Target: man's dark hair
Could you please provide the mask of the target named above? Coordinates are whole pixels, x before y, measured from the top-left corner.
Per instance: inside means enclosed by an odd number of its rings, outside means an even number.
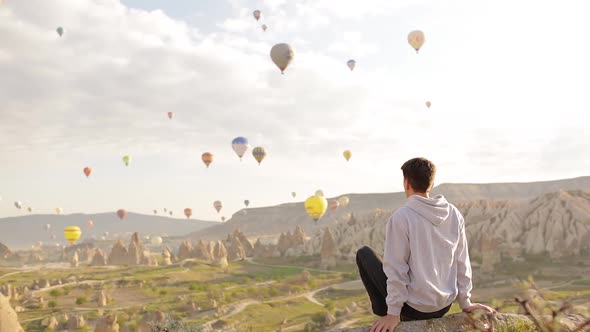
[[[409,183],[415,192],[424,193],[431,189],[434,182],[434,178],[436,173],[436,168],[434,164],[430,161],[424,158],[413,158],[404,163],[401,168],[402,169],[404,178],[408,180]]]

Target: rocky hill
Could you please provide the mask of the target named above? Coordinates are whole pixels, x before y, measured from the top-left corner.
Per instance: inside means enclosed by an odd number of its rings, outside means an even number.
[[[490,268],[503,257],[517,260],[527,255],[547,255],[553,259],[590,254],[590,191],[572,190],[574,191],[560,191],[542,195],[523,203],[504,201],[492,201],[480,200],[469,202],[462,202],[456,205],[465,217],[471,257],[482,259],[482,269]],[[323,230],[317,230],[306,245],[306,253],[321,254],[326,229],[329,229],[334,242],[337,246],[337,255],[344,259],[353,260],[357,249],[364,245],[370,245],[378,252],[383,252],[384,230],[392,211],[376,210],[369,213],[345,216],[330,224]]]
[[[24,332],[24,331],[19,323],[18,318],[16,313],[9,302],[9,300],[0,292],[0,332]]]
[[[190,219],[175,219],[162,216],[128,213],[124,220],[119,220],[115,213],[103,213],[101,214],[42,215],[30,215],[0,219],[0,241],[14,250],[28,248],[37,242],[50,243],[54,242],[53,237],[62,243],[66,243],[63,237],[63,229],[68,226],[79,226],[83,232],[80,242],[90,238],[100,239],[107,231],[109,235],[109,239],[126,238],[134,232],[139,231],[145,235],[159,235],[180,236],[219,224],[215,222]],[[88,220],[93,220],[93,227],[89,228],[86,224]],[[50,230],[46,229],[46,224],[50,224]]]
[[[350,206],[338,209],[335,213],[329,212],[316,224],[306,215],[302,202],[284,204],[277,206],[242,210],[232,216],[228,222],[195,232],[190,235],[191,240],[197,240],[201,239],[214,240],[222,239],[226,234],[232,233],[235,229],[239,229],[247,236],[252,239],[265,236],[277,236],[281,233],[294,229],[297,225],[301,225],[306,233],[310,234],[332,223],[337,219],[344,217],[352,212],[357,215],[369,213],[378,209],[392,211],[403,205],[406,199],[405,193],[397,193],[369,194],[348,194]],[[443,193],[449,201],[456,203],[465,202],[474,206],[473,221],[479,218],[488,219],[477,212],[494,213],[495,210],[503,205],[512,206],[529,200],[547,193],[563,190],[590,190],[590,177],[580,177],[572,179],[553,181],[526,183],[467,184],[442,184],[433,190],[433,194]]]

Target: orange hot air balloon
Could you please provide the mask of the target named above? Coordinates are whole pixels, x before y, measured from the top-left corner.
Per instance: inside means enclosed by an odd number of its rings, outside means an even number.
[[[117,212],[117,216],[118,216],[120,220],[122,220],[126,217],[127,213],[127,211],[123,209],[119,209]]]
[[[184,211],[184,213],[187,218],[187,219],[191,217],[192,215],[192,209],[188,208],[185,208]]]
[[[167,114],[169,119],[172,119],[174,115],[174,113],[172,112],[168,112]]]
[[[214,158],[213,154],[212,154],[208,152],[202,154],[202,160],[209,169],[210,164],[212,163]]]
[[[329,207],[333,213],[334,212],[338,209],[338,208],[340,205],[339,201],[337,200],[333,200],[329,202]]]
[[[88,220],[87,223],[87,227],[92,228],[94,226],[94,222],[92,220]]]
[[[83,171],[87,178],[88,177],[91,175],[92,171],[93,170],[89,167],[85,167],[83,170]]]

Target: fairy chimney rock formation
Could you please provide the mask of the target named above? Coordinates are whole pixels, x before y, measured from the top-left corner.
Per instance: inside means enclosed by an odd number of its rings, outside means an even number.
[[[214,248],[213,255],[213,265],[219,266],[222,267],[227,267],[228,265],[228,253],[226,248],[222,241],[217,241]]]

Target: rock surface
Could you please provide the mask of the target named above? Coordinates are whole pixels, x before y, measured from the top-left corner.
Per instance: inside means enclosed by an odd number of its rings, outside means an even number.
[[[108,315],[103,317],[97,322],[94,332],[120,332],[119,325],[117,322],[117,317],[112,315]]]
[[[107,259],[104,252],[100,249],[96,249],[90,263],[91,266],[106,266],[107,264]]]
[[[493,315],[487,314],[477,319],[471,318],[466,314],[461,313],[446,316],[440,319],[406,322],[402,322],[396,327],[395,332],[423,332],[427,331],[446,332],[458,332],[495,331],[538,331],[531,319],[526,316],[511,314],[497,314]],[[574,325],[579,321],[579,317],[575,316],[563,317],[560,321],[565,328],[562,332],[570,332],[574,330],[569,325]],[[366,332],[370,331],[370,327],[363,327],[361,328],[351,328],[335,330],[338,332]]]
[[[18,318],[16,313],[10,304],[8,299],[4,295],[0,293],[0,332],[25,332],[19,323]]]

